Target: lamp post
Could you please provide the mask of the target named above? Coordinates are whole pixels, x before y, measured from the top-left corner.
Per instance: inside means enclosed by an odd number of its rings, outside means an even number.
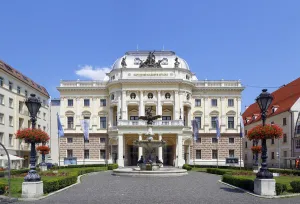
[[[30,169],[27,175],[25,176],[24,181],[27,182],[33,182],[40,181],[41,179],[39,175],[36,171],[36,155],[35,142],[31,142],[30,161]],[[26,105],[30,114],[30,118],[32,123],[32,129],[35,129],[37,117],[37,114],[41,106],[41,103],[38,98],[36,98],[35,94],[31,94],[30,96],[25,102]]]
[[[273,100],[273,96],[269,93],[268,94],[267,89],[263,89],[261,94],[256,98],[256,102],[257,102],[259,106],[261,111],[261,115],[263,126],[265,126],[265,122],[266,120],[268,107],[269,107]],[[261,167],[259,171],[256,175],[257,178],[260,179],[271,179],[273,178],[273,174],[267,170],[267,147],[266,140],[264,137],[262,140],[262,152],[261,156],[262,162]]]

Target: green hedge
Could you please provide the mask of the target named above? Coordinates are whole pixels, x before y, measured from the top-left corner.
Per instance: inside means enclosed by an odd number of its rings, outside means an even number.
[[[285,174],[289,175],[293,175],[300,176],[300,170],[296,170],[284,169],[269,169],[270,172],[275,173]]]
[[[276,181],[275,189],[276,187],[276,194],[279,195],[286,191],[287,191],[287,185],[286,184],[278,183]]]
[[[20,169],[18,170],[12,170],[10,171],[11,175],[17,175],[21,174],[26,173],[30,170],[28,169]],[[6,169],[5,171],[1,171],[0,173],[0,177],[5,177],[5,175],[8,175],[8,171]]]
[[[195,167],[196,168],[216,168],[216,166],[210,165],[188,165],[193,168]],[[238,170],[241,168],[238,166],[218,166],[219,169],[234,169]],[[243,167],[240,169],[245,170],[252,170],[251,168],[247,168]]]
[[[187,164],[184,164],[182,167],[182,169],[187,169],[185,170],[189,171],[193,168],[189,165]]]
[[[223,175],[231,172],[231,170],[227,169],[223,169],[213,168],[209,168],[207,169],[206,170],[207,174],[208,173],[220,175]]]
[[[0,183],[0,195],[4,194],[5,192],[5,188],[6,184],[2,183]]]
[[[108,166],[108,170],[118,169],[116,168],[118,168],[118,164],[109,164]]]
[[[78,168],[93,167],[105,167],[108,165],[104,164],[89,164],[87,165],[76,165],[60,166],[55,166],[51,168],[54,169],[59,169],[74,168]]]
[[[239,187],[249,191],[253,191],[254,189],[254,181],[251,179],[243,178],[239,178],[231,175],[225,174],[224,176],[223,174],[222,180],[223,182]]]
[[[290,184],[293,190],[293,192],[298,193],[300,193],[300,181],[292,181]]]
[[[77,170],[79,171],[71,172],[68,176],[61,178],[54,178],[53,180],[43,181],[44,187],[44,193],[49,193],[63,188],[73,184],[76,183],[77,179],[78,176],[80,175],[89,173],[97,171],[99,171],[94,168],[86,168],[88,169]]]

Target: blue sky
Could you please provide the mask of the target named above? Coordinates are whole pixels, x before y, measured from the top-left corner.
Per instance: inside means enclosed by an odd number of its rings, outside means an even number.
[[[300,1],[296,0],[282,1],[271,0],[259,1],[233,1],[215,0],[203,1],[198,0],[192,1],[159,0],[145,1],[138,0],[82,1],[68,0],[36,1],[32,0],[24,1],[7,0],[1,2],[0,23],[1,27],[0,38],[0,58],[34,80],[47,88],[52,97],[58,97],[59,93],[56,89],[61,79],[75,80],[88,78],[76,74],[76,70],[89,67],[94,69],[110,67],[116,59],[129,50],[135,50],[138,44],[140,50],[158,50],[163,48],[174,51],[188,62],[191,69],[201,79],[213,80],[218,79],[241,79],[243,84],[246,88],[243,94],[243,106],[252,104],[255,98],[261,91],[261,87],[277,87],[287,83],[299,77],[300,57]],[[103,72],[98,70],[99,75]],[[276,90],[269,88],[270,91]]]

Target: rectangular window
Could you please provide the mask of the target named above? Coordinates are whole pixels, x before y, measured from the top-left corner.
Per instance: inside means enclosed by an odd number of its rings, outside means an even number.
[[[233,107],[234,105],[234,100],[232,99],[228,99],[228,105],[229,107]]]
[[[201,129],[201,117],[195,117],[196,122],[197,120],[198,128]]]
[[[271,144],[274,144],[275,142],[275,140],[273,139],[271,139]]]
[[[46,131],[46,126],[43,126],[43,131]]]
[[[100,129],[106,129],[106,117],[100,117]]]
[[[9,107],[12,108],[13,108],[13,99],[11,98],[9,98]]]
[[[68,159],[69,157],[73,157],[73,150],[72,149],[68,149],[67,151],[67,155]]]
[[[105,107],[106,105],[106,99],[100,99],[100,105],[101,107]]]
[[[74,118],[72,117],[67,117],[68,127],[68,129],[73,129],[74,125],[73,126],[74,122]]]
[[[212,138],[212,143],[218,143],[218,139],[216,138]]]
[[[2,132],[0,132],[0,143],[3,143],[3,137],[4,133]]]
[[[162,120],[171,120],[171,116],[162,116]]]
[[[0,124],[4,124],[4,114],[2,113],[0,113]]]
[[[246,149],[248,145],[247,144],[247,140],[245,143],[245,147]]]
[[[275,152],[271,152],[271,159],[275,159]]]
[[[105,143],[106,142],[106,138],[100,138],[100,143]]]
[[[73,138],[67,138],[67,143],[73,143]]]
[[[41,125],[38,125],[38,129],[41,129]]]
[[[130,120],[139,120],[139,116],[130,116]]]
[[[245,154],[244,160],[247,161],[248,159],[247,154]]]
[[[69,107],[73,107],[73,99],[68,99],[68,105]]]
[[[84,99],[84,105],[85,107],[89,107],[90,105],[90,100],[88,99]]]
[[[283,142],[286,143],[287,141],[287,135],[285,134],[283,134]]]
[[[286,118],[283,118],[283,125],[285,126],[287,123]]]
[[[211,99],[211,106],[216,107],[217,107],[217,99]]]
[[[297,134],[300,134],[300,125],[298,125],[297,127],[297,131],[296,129]]]
[[[196,159],[201,159],[201,150],[196,150]]]
[[[248,132],[246,131],[248,130],[245,130],[245,134],[246,136]]]
[[[46,120],[46,113],[43,113],[43,119]]]
[[[201,105],[201,99],[195,99],[195,105],[196,107],[200,107]]]
[[[106,159],[106,151],[102,149],[101,151],[100,149],[100,159]]]
[[[17,93],[20,94],[21,94],[21,87],[18,86],[17,89]]]
[[[298,140],[295,140],[295,147],[296,149],[300,149],[300,139],[296,139]]]
[[[13,116],[9,116],[9,126],[13,127]]]
[[[25,97],[27,98],[28,97],[28,93],[26,89],[25,91]]]
[[[13,83],[11,82],[9,82],[9,90],[12,91],[13,87]]]
[[[89,150],[84,150],[84,159],[89,159]]]
[[[89,140],[86,140],[84,137],[84,143],[89,143]]]
[[[216,129],[216,121],[217,117],[213,116],[215,117],[211,117],[211,125],[212,129]]]
[[[13,135],[11,134],[9,134],[9,146],[13,146]]]
[[[0,77],[0,86],[3,87],[4,83],[4,78]]]
[[[234,144],[234,138],[229,138],[229,142],[230,144]]]
[[[4,105],[4,95],[0,94],[0,105]]]
[[[196,141],[196,143],[201,143],[201,138],[198,137]]]
[[[234,117],[228,117],[228,129],[234,129]]]
[[[217,159],[218,157],[218,151],[216,150],[212,150],[212,159]]]
[[[235,157],[234,152],[234,150],[229,150],[229,157],[231,158]]]

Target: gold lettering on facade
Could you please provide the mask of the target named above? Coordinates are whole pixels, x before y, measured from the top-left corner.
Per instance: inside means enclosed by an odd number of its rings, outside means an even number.
[[[168,76],[168,73],[134,73],[133,76],[143,77],[144,76]]]

